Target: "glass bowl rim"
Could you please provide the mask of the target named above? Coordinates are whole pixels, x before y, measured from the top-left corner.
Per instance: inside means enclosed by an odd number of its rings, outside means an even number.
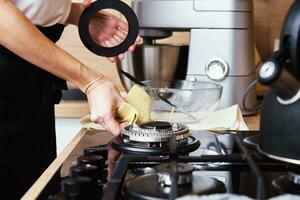
[[[144,86],[140,86],[143,88],[147,89],[147,88],[155,90],[160,90],[167,89],[171,91],[179,91],[177,90],[184,91],[200,91],[217,90],[221,90],[222,92],[223,87],[222,85],[214,82],[206,81],[201,81],[183,80],[178,80],[174,79],[172,80],[148,80],[140,81],[144,84],[146,84],[152,82],[187,82],[200,84],[203,83],[211,85],[211,87],[201,88],[192,88],[188,89],[180,88],[174,88],[162,87],[158,87]]]

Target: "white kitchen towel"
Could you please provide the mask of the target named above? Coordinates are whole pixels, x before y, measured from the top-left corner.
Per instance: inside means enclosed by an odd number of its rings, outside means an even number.
[[[242,130],[244,131],[249,130],[243,118],[241,110],[239,106],[237,105],[233,105],[233,106],[220,110],[214,112],[206,117],[200,121],[192,124],[187,124],[191,130],[212,130],[216,131],[229,130]]]
[[[91,121],[90,116],[90,114],[88,114],[86,115],[80,119],[80,122],[83,128],[85,128],[89,130],[105,130],[105,128],[99,124],[97,123],[93,123],[95,122]]]

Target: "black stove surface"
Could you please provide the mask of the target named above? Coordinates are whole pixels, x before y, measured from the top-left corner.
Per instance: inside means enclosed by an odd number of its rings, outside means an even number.
[[[99,176],[90,181],[97,185],[92,192],[88,192],[88,198],[80,198],[83,199],[173,199],[189,194],[204,195],[225,192],[229,194],[245,195],[250,198],[261,199],[265,199],[279,195],[291,191],[280,190],[276,190],[274,183],[284,182],[285,186],[290,184],[287,179],[291,165],[290,164],[272,160],[260,154],[255,148],[253,144],[247,145],[242,141],[249,136],[253,136],[258,134],[258,132],[238,132],[228,131],[216,134],[208,131],[193,131],[192,136],[198,139],[201,144],[199,148],[194,151],[189,153],[183,152],[178,152],[176,148],[176,143],[169,145],[170,149],[168,154],[159,155],[136,155],[124,153],[120,154],[116,161],[112,162],[107,154],[107,150],[112,151],[110,147],[106,146],[90,147],[85,150],[85,155],[97,155],[107,161],[105,166],[101,167],[99,163],[103,163],[103,160],[98,163],[101,172]],[[57,194],[61,195],[62,183],[65,178],[59,177],[60,181],[53,179],[46,187],[38,199],[58,199]],[[192,166],[193,172],[187,176],[179,170],[179,165],[187,165]],[[169,173],[166,169],[162,174],[156,171],[161,165],[168,165]],[[299,194],[300,189],[297,184],[294,188],[293,193]],[[85,192],[86,186],[84,190],[76,188],[75,196],[78,192]]]

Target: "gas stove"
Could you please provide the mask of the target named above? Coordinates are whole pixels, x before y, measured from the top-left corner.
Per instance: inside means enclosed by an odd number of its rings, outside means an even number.
[[[39,199],[117,199],[122,199],[154,200],[199,197],[211,196],[215,194],[227,194],[226,199],[230,199],[230,195],[243,195],[250,198],[263,199],[277,196],[281,194],[300,194],[300,178],[297,166],[291,164],[273,160],[264,156],[257,151],[258,132],[249,132],[227,131],[215,133],[208,131],[190,131],[187,126],[180,124],[173,124],[166,122],[151,122],[143,124],[126,126],[121,136],[114,138],[106,144],[101,144],[91,147],[85,146],[83,154],[76,158],[76,162],[69,169],[69,173],[62,176],[59,170],[57,176],[52,179],[40,195]]]

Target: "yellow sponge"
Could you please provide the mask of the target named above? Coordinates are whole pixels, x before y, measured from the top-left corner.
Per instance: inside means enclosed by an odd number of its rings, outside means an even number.
[[[142,123],[150,120],[151,100],[151,98],[143,89],[136,85],[134,85],[125,97],[126,102],[121,105],[117,112],[118,118],[120,118],[121,122],[127,121],[129,124],[136,123]]]

